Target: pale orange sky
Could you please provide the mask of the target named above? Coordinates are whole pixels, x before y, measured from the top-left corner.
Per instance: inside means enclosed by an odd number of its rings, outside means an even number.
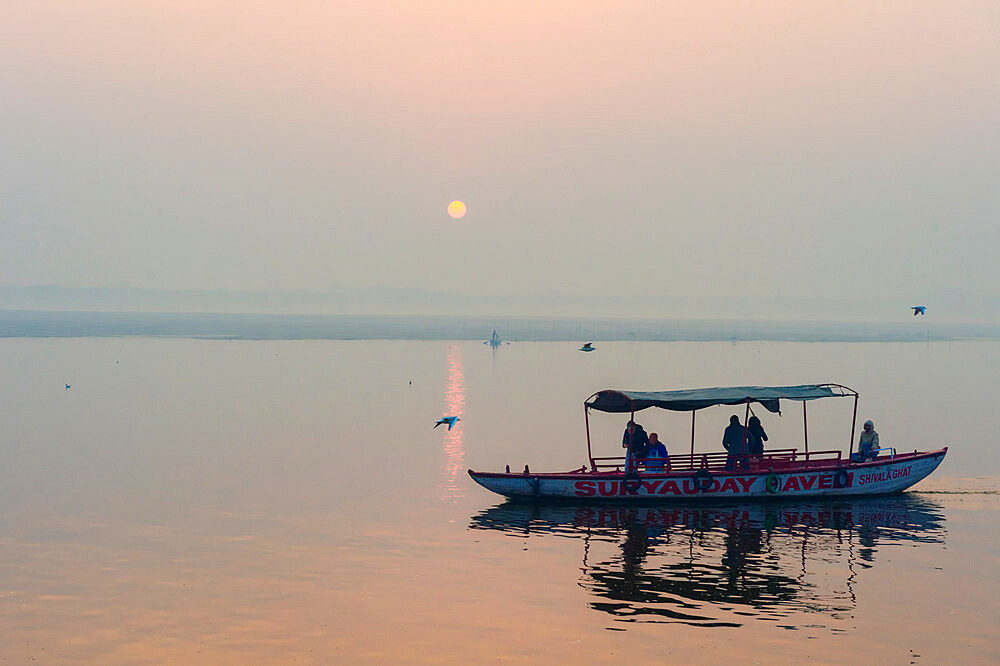
[[[503,295],[578,292],[639,299],[676,291],[691,299],[682,315],[698,316],[698,298],[730,298],[764,317],[783,299],[922,301],[944,316],[996,319],[1000,306],[998,158],[1000,143],[1000,7],[992,3],[604,3],[468,3],[28,2],[5,3],[0,13],[0,284],[119,285],[169,289],[338,290],[381,285]],[[458,224],[445,214],[452,198],[467,201],[471,213]]]

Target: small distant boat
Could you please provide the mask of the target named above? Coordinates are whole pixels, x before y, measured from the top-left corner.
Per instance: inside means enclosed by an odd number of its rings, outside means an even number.
[[[656,392],[601,390],[584,401],[589,464],[568,472],[532,473],[526,465],[523,472],[468,472],[471,478],[488,490],[512,498],[543,499],[600,499],[628,501],[677,499],[711,501],[752,498],[853,497],[899,493],[930,475],[944,459],[948,448],[921,452],[899,453],[894,447],[882,447],[874,459],[858,463],[852,459],[859,393],[840,384],[822,384],[775,387],[725,387]],[[631,414],[652,407],[673,411],[691,412],[692,437],[690,453],[672,454],[666,459],[628,460],[625,456],[595,457],[592,452],[589,424],[589,411]],[[772,449],[757,457],[746,454],[746,430],[751,404],[756,403],[773,413],[780,413],[780,400],[801,401],[803,406],[804,448]],[[854,397],[850,446],[846,458],[840,450],[809,451],[806,402],[830,397]],[[720,405],[745,405],[743,454],[734,456],[724,451],[696,453],[693,439],[696,410]]]
[[[496,330],[494,330],[490,339],[490,340],[484,342],[484,344],[488,344],[492,347],[497,347],[501,345],[502,341]]]

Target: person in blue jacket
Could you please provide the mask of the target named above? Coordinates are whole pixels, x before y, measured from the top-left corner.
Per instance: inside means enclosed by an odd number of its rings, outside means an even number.
[[[649,450],[646,459],[646,469],[652,471],[662,471],[665,463],[669,466],[667,449],[663,443],[659,441],[657,433],[649,433]]]

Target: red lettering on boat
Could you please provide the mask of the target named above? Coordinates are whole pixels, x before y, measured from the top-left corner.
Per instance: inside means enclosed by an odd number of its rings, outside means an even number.
[[[727,492],[738,493],[739,489],[734,478],[731,477],[726,479],[721,485],[718,492]]]
[[[828,489],[832,487],[833,481],[833,476],[824,474],[819,476],[818,483],[818,489]]]
[[[618,494],[618,481],[612,481],[608,482],[602,481],[597,482],[598,491],[601,496],[612,496]]]
[[[803,490],[810,490],[816,482],[816,475],[809,476],[799,476],[798,478],[800,483]]]
[[[792,490],[799,491],[800,489],[797,478],[793,476],[789,476],[786,480],[784,487],[782,488],[782,492],[786,492]]]
[[[736,480],[741,484],[743,492],[748,493],[755,480],[756,479],[752,477],[748,478],[736,477]]]
[[[589,497],[595,495],[595,485],[593,481],[576,481],[575,486],[576,490],[575,495],[582,497]]]
[[[648,494],[656,494],[656,490],[658,486],[662,483],[662,480],[658,480],[654,481],[643,481],[642,486],[646,488]]]
[[[683,482],[683,490],[684,494],[696,494],[698,491],[697,487],[695,487],[693,480],[689,479],[685,479]]]
[[[666,480],[659,490],[658,494],[666,494],[670,493],[676,495],[680,495],[681,491],[677,484],[675,480]]]
[[[638,487],[642,483],[634,480],[627,481],[623,481],[619,483],[619,495],[636,495]]]

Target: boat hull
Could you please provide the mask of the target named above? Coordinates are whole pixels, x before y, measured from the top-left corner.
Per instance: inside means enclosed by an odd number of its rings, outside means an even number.
[[[595,499],[628,501],[678,499],[715,501],[732,498],[756,498],[853,497],[897,493],[909,488],[932,473],[942,461],[947,452],[945,448],[934,451],[899,455],[863,463],[846,463],[839,466],[818,466],[788,467],[780,470],[760,469],[745,471],[706,470],[675,472],[649,472],[626,474],[620,472],[520,473],[486,473],[469,470],[470,477],[486,489],[511,498],[540,499],[591,500]]]

